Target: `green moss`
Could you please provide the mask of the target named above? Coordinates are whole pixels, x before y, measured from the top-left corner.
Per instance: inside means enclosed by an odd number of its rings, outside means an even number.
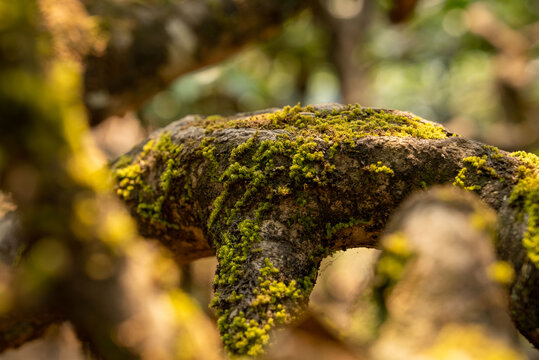
[[[173,181],[185,181],[185,171],[179,164],[179,159],[184,145],[173,144],[170,133],[164,131],[157,140],[150,140],[143,146],[142,150],[135,158],[129,157],[122,157],[114,164],[113,172],[116,182],[116,192],[123,200],[136,202],[136,210],[138,214],[155,224],[177,229],[178,225],[167,221],[163,215],[163,206],[167,200],[172,200],[175,191],[172,187]],[[144,180],[151,163],[163,164],[164,168],[159,179],[158,187],[154,188]]]
[[[335,153],[340,144],[353,144],[354,140],[366,136],[385,136],[414,137],[428,139],[442,139],[448,137],[447,133],[441,126],[428,122],[421,121],[418,117],[407,116],[402,114],[362,107],[358,105],[350,105],[342,110],[334,109],[330,111],[313,112],[314,108],[308,106],[303,108],[299,104],[293,107],[288,106],[277,112],[260,114],[247,118],[228,120],[224,118],[219,120],[205,121],[203,125],[209,132],[224,128],[253,128],[274,130],[283,129],[305,137],[312,136],[320,136],[328,140]]]
[[[498,148],[493,146],[487,145],[483,145],[483,148],[488,151],[489,151],[489,155],[491,159],[498,160],[502,159],[503,158],[503,154],[501,154]]]
[[[284,303],[291,301],[303,301],[306,295],[304,290],[298,288],[295,279],[287,284],[277,279],[280,272],[266,257],[264,266],[259,270],[258,285],[254,292],[255,297],[250,304],[251,309],[260,314],[271,314],[270,318],[263,315],[259,321],[253,319],[247,320],[243,312],[228,321],[229,314],[228,310],[222,313],[218,323],[227,350],[237,355],[255,356],[262,353],[264,345],[269,341],[269,332],[275,325],[289,322],[293,317]],[[231,302],[241,301],[243,297],[237,299],[234,292],[227,300]]]
[[[481,157],[475,156],[467,157],[462,160],[465,166],[461,169],[455,178],[453,184],[454,185],[470,191],[482,190],[482,186],[477,183],[488,181],[484,178],[493,178],[498,179],[501,181],[505,181],[502,177],[498,175],[495,169],[488,165],[489,161],[499,160],[501,155],[497,150],[497,148],[491,147],[497,151],[493,151],[489,146],[488,149],[492,152],[489,160],[488,156],[484,155]],[[467,181],[467,177],[470,177],[469,181]],[[472,183],[469,185],[466,183]]]
[[[499,176],[496,172],[494,168],[487,166],[487,155],[485,155],[481,157],[482,158],[475,156],[467,157],[463,159],[463,163],[468,163],[473,167],[476,169],[476,174],[481,174],[485,173],[491,176],[491,177],[498,178]]]
[[[381,161],[379,161],[375,164],[370,164],[366,169],[370,172],[376,173],[376,174],[380,173],[387,174],[393,176],[394,176],[394,171],[389,167],[385,165],[383,165]]]
[[[533,154],[520,151],[512,153],[511,156],[518,158],[524,163],[519,169],[519,180],[513,189],[510,199],[510,203],[519,203],[522,209],[522,214],[527,222],[527,227],[523,239],[523,245],[527,252],[528,256],[539,270],[539,157]]]
[[[202,140],[199,146],[202,156],[209,161],[211,165],[209,173],[211,177],[217,178],[217,172],[219,165],[215,153],[216,147],[212,143],[216,139],[213,137],[207,137]]]
[[[115,162],[114,166],[117,168],[123,168],[127,166],[132,163],[133,159],[133,156],[129,155],[123,155]]]
[[[436,139],[446,138],[447,134],[442,127],[413,117],[355,106],[327,111],[316,111],[312,106],[302,107],[298,105],[272,113],[261,114],[246,118],[227,119],[220,117],[211,117],[201,121],[207,135],[211,135],[218,130],[228,128],[249,128],[258,130],[251,137],[231,150],[228,163],[217,179],[222,185],[222,191],[215,199],[207,223],[208,231],[219,235],[216,246],[219,265],[215,280],[218,289],[234,289],[244,275],[244,268],[248,255],[262,250],[255,246],[260,240],[259,231],[264,214],[272,211],[274,198],[295,194],[299,211],[288,220],[289,225],[298,224],[306,231],[317,231],[313,219],[317,210],[309,207],[309,202],[305,189],[330,185],[335,167],[331,160],[345,147],[354,147],[358,139],[368,136],[391,136]],[[284,305],[304,302],[312,289],[317,273],[316,263],[329,252],[323,246],[308,257],[313,265],[312,271],[302,278],[284,282],[279,271],[267,260],[260,273],[247,319],[245,314],[232,316],[230,310],[240,301],[235,292],[219,291],[212,304],[217,310],[219,326],[226,348],[233,354],[259,355],[268,339],[268,331],[276,324],[289,322],[294,310]],[[339,229],[367,223],[353,218],[347,222],[328,226],[326,230],[330,237]],[[392,169],[379,163],[372,166],[373,174],[394,175]],[[286,130],[275,138],[266,140],[260,138],[260,130]],[[204,156],[212,163],[215,154],[208,141],[200,147],[206,149]]]
[[[329,223],[326,224],[326,239],[330,239],[332,238],[334,234],[343,229],[353,227],[353,226],[369,224],[371,222],[364,220],[360,219],[356,219],[352,217],[348,222],[340,222],[336,224],[332,225]]]

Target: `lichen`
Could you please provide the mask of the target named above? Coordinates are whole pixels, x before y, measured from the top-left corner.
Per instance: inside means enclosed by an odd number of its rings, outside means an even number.
[[[519,181],[514,187],[509,201],[513,204],[518,203],[522,210],[521,215],[527,223],[523,239],[523,244],[529,258],[539,270],[539,157],[533,154],[521,151],[510,154],[515,157],[521,160],[523,164],[519,168]]]

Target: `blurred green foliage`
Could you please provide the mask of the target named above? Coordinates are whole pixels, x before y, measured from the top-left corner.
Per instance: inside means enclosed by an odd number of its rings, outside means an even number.
[[[498,78],[497,62],[501,50],[470,30],[470,21],[477,21],[469,16],[469,8],[479,2],[468,0],[424,0],[419,2],[414,15],[402,24],[394,25],[389,22],[385,11],[388,1],[377,1],[366,34],[354,50],[354,55],[363,72],[366,81],[362,82],[364,96],[358,100],[362,105],[406,110],[428,119],[443,123],[457,122],[457,130],[466,135],[504,147],[509,146],[489,136],[489,130],[493,125],[510,121],[504,106]],[[330,37],[319,25],[311,12],[307,11],[285,24],[279,36],[268,43],[252,47],[227,62],[180,78],[168,90],[157,95],[140,113],[142,121],[154,127],[162,126],[189,113],[212,114],[228,114],[290,104],[342,101],[336,68],[330,59]],[[539,0],[488,0],[481,2],[499,22],[521,34],[532,33],[532,25],[539,26]],[[527,107],[539,108],[539,40],[532,38],[528,63],[530,79],[517,90]],[[539,150],[536,140],[527,151]],[[539,115],[535,115],[535,121],[539,124]]]

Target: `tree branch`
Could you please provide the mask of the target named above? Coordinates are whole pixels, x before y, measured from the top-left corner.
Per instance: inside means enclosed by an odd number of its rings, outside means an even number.
[[[306,2],[295,0],[283,2],[253,0],[241,1],[228,0],[208,1],[195,0],[179,1],[153,1],[128,3],[116,0],[64,0],[60,1],[40,0],[44,7],[49,29],[58,41],[57,48],[78,58],[84,66],[84,100],[89,112],[90,124],[96,124],[105,118],[137,107],[174,80],[180,75],[217,62],[235,53],[247,44],[266,37],[276,31],[282,22],[307,6]],[[69,21],[59,15],[59,21],[54,22],[54,14],[68,12]],[[73,34],[79,35],[74,40]]]
[[[468,354],[472,357],[487,357],[491,354],[513,359],[524,359],[524,354],[518,352],[518,338],[508,315],[507,298],[504,286],[510,283],[513,275],[511,267],[505,262],[496,261],[493,242],[496,232],[496,215],[481,203],[477,197],[452,187],[439,187],[414,196],[405,202],[392,219],[381,241],[383,252],[377,266],[377,274],[375,278],[375,293],[382,299],[388,320],[383,323],[378,337],[370,352],[373,359],[410,359],[425,355],[435,358],[441,358],[455,351]],[[396,347],[400,351],[395,355]]]
[[[358,246],[374,247],[391,214],[409,194],[435,184],[452,183],[475,192],[498,213],[501,225],[498,249],[501,258],[511,262],[517,275],[516,285],[523,281],[525,285],[512,287],[512,306],[520,315],[513,315],[518,327],[533,342],[537,344],[537,285],[536,209],[530,205],[537,195],[538,159],[530,154],[520,153],[510,154],[474,141],[454,136],[438,125],[400,111],[376,110],[335,104],[330,106],[298,107],[241,114],[230,118],[189,116],[153,134],[149,140],[118,160],[115,165],[117,192],[137,220],[142,234],[159,240],[174,252],[179,263],[216,253],[219,263],[215,286],[221,333],[229,350],[239,354],[256,354],[267,340],[267,330],[277,322],[288,323],[305,303],[315,280],[319,261],[331,251]]]

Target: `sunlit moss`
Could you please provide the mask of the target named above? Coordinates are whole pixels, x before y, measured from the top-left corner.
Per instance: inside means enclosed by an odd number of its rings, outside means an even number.
[[[368,171],[378,174],[379,173],[387,174],[392,176],[394,175],[394,171],[389,167],[385,165],[383,165],[381,161],[379,161],[375,164],[370,164],[367,168]]]
[[[488,162],[499,160],[503,155],[499,153],[498,149],[493,147],[486,147],[487,150],[491,151],[490,159],[486,154],[481,157],[475,156],[466,157],[461,161],[464,163],[464,167],[459,172],[455,178],[453,184],[454,185],[470,191],[478,191],[482,189],[482,185],[473,182],[485,182],[481,179],[486,177],[498,179],[503,182],[505,179],[499,175],[493,167],[488,166]],[[472,183],[469,185],[466,183]]]
[[[143,147],[141,152],[134,158],[121,158],[114,164],[113,173],[116,183],[116,194],[125,201],[133,201],[137,203],[136,209],[138,214],[154,223],[173,228],[178,228],[178,225],[166,220],[163,216],[163,206],[167,200],[173,200],[175,190],[171,185],[176,181],[183,181],[188,189],[188,184],[185,180],[185,172],[179,160],[183,149],[183,144],[178,145],[173,143],[169,132],[163,132],[158,139],[149,140]],[[151,164],[159,163],[164,166],[157,189],[153,187],[145,181],[145,177]]]
[[[322,187],[328,185],[335,168],[332,160],[342,148],[355,147],[357,140],[366,136],[391,136],[442,139],[448,136],[443,128],[415,117],[356,106],[320,111],[310,106],[302,107],[298,105],[293,107],[288,106],[277,112],[260,114],[246,118],[229,119],[221,117],[207,118],[200,123],[208,136],[214,136],[218,130],[230,128],[249,128],[258,130],[251,137],[231,150],[228,165],[221,173],[218,179],[222,185],[222,192],[215,198],[207,223],[208,230],[219,234],[216,244],[219,265],[215,280],[216,287],[233,289],[243,276],[244,265],[249,254],[257,251],[256,245],[260,240],[260,228],[264,213],[272,211],[273,196],[285,196],[295,194],[298,208],[306,207],[310,199],[301,195],[306,187]],[[312,288],[317,271],[316,265],[308,276],[285,283],[280,280],[278,270],[269,263],[262,267],[258,285],[253,291],[255,295],[251,308],[260,308],[255,319],[250,315],[241,313],[231,318],[230,309],[240,300],[235,292],[216,294],[213,304],[217,309],[219,327],[226,348],[233,354],[259,354],[268,339],[268,330],[276,324],[290,321],[293,311],[285,307],[285,303],[304,303]],[[353,218],[348,221],[327,226],[326,233],[328,240],[338,231],[348,227],[364,225],[369,221]],[[307,208],[289,220],[308,231],[316,225]],[[393,170],[382,163],[376,163],[366,169],[376,175],[394,175]],[[259,139],[261,130],[286,130],[271,140]],[[329,252],[323,247],[308,257],[314,265]],[[287,183],[280,183],[270,190],[276,174],[285,174],[288,179]],[[200,146],[206,150],[206,157],[212,162],[213,151],[208,142]],[[255,209],[250,218],[239,217],[248,206]],[[287,158],[289,162],[277,166],[274,161],[280,157]],[[243,189],[240,195],[235,191]]]
[[[539,270],[539,157],[533,154],[520,151],[510,155],[520,159],[525,165],[519,167],[519,180],[513,189],[510,199],[511,203],[518,203],[522,204],[522,214],[527,225],[523,240],[523,245],[527,251],[527,255]]]
[[[302,289],[297,287],[296,281],[292,280],[287,284],[278,280],[279,271],[266,257],[264,267],[259,269],[258,285],[254,292],[255,298],[250,304],[251,310],[259,314],[259,320],[247,319],[245,314],[241,311],[233,318],[229,320],[229,310],[218,310],[219,316],[218,324],[226,348],[233,354],[240,355],[256,356],[262,353],[265,346],[269,340],[269,331],[278,324],[288,323],[292,318],[291,312],[284,304],[291,301],[303,301],[307,293]],[[243,295],[238,296],[234,291],[227,300],[233,303],[243,300]]]

